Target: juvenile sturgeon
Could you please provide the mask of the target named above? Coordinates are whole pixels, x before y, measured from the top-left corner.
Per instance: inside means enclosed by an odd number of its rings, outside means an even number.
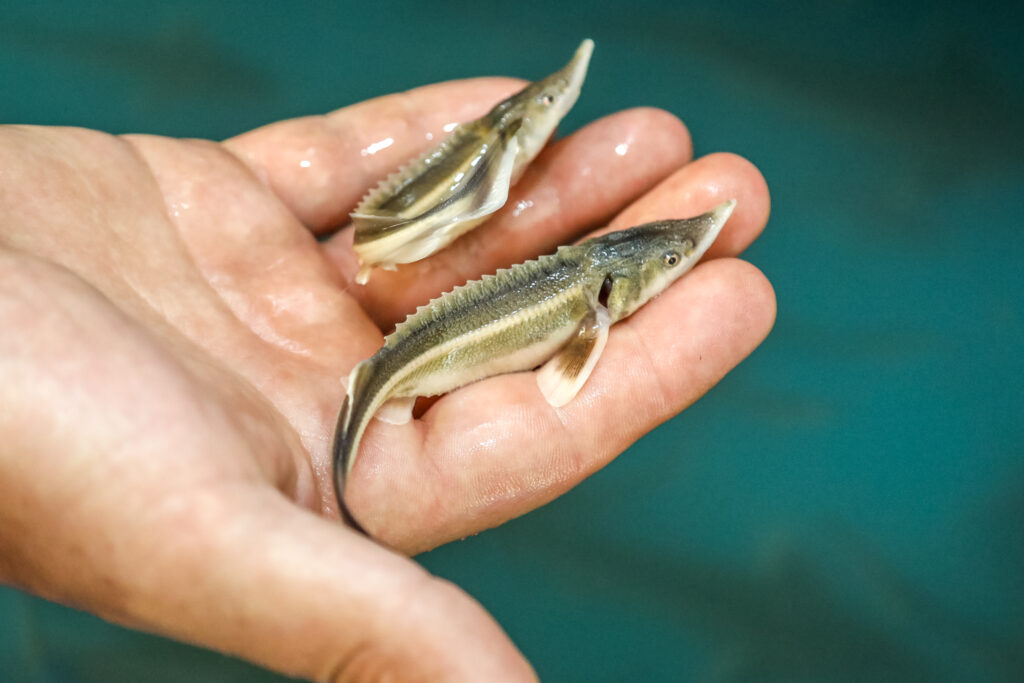
[[[396,264],[418,261],[439,250],[486,219],[506,203],[510,187],[519,179],[526,167],[538,154],[560,121],[578,99],[593,48],[593,41],[584,40],[569,63],[559,71],[530,85],[496,105],[483,117],[460,125],[439,145],[400,168],[367,194],[351,214],[354,231],[353,247],[362,262],[355,282],[365,285],[372,267],[394,269]]]
[[[409,421],[416,397],[442,394],[485,377],[541,367],[536,376],[539,387],[549,404],[557,408],[571,401],[589,377],[605,346],[610,325],[632,314],[693,267],[713,242],[735,207],[732,200],[694,218],[653,222],[595,238],[464,284],[418,308],[386,338],[383,346],[373,357],[356,365],[350,375],[345,400],[340,411],[332,450],[335,488],[341,514],[355,528],[366,533],[347,508],[344,496],[346,479],[356,460],[360,440],[372,416],[396,425]]]

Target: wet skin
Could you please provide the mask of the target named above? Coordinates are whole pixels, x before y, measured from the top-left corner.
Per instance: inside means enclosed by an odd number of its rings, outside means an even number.
[[[775,314],[772,288],[756,268],[733,258],[763,230],[770,208],[765,182],[755,168],[735,155],[719,154],[692,161],[687,129],[668,113],[643,109],[613,114],[552,145],[532,164],[502,210],[490,221],[427,261],[377,274],[365,288],[350,284],[357,269],[348,228],[319,243],[315,236],[336,230],[369,186],[442,135],[446,124],[477,117],[521,85],[511,80],[487,79],[442,84],[359,104],[325,116],[286,121],[219,143],[140,136],[118,138],[79,129],[0,128],[0,492],[0,580],[118,621],[234,654],[284,673],[318,679],[362,679],[387,671],[400,679],[531,680],[529,665],[486,612],[464,593],[342,526],[336,518],[328,448],[348,371],[379,348],[383,333],[415,306],[469,278],[582,238],[607,221],[619,228],[659,218],[693,216],[734,196],[739,206],[703,264],[653,302],[613,329],[600,364],[574,402],[555,410],[544,401],[530,373],[492,378],[452,392],[407,426],[370,425],[349,484],[349,502],[361,520],[391,545],[411,554],[498,524],[550,501],[611,460],[640,436],[694,401],[765,338]]]

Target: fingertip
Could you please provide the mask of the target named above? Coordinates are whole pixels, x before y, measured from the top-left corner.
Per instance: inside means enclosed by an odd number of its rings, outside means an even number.
[[[643,387],[660,386],[666,394],[648,405],[650,415],[664,414],[658,421],[685,409],[743,360],[765,339],[772,327],[776,313],[774,290],[765,275],[750,263],[734,258],[722,258],[701,264],[679,282],[623,323],[633,333],[616,342],[614,336],[609,344],[612,353],[621,353],[625,364],[637,354],[629,346],[638,344],[648,351],[650,362],[642,367],[633,364],[643,378],[633,389],[638,392],[633,400],[642,402],[652,394]],[[672,368],[672,382],[662,382],[664,368]]]
[[[643,123],[646,128],[659,131],[661,141],[663,145],[662,149],[666,156],[671,156],[681,165],[691,161],[693,154],[693,148],[692,137],[689,129],[682,120],[667,110],[653,107],[638,107],[631,110]]]
[[[737,290],[744,293],[742,300],[746,312],[750,321],[749,329],[762,331],[760,338],[756,340],[755,346],[765,339],[774,326],[777,316],[777,299],[775,289],[770,281],[760,268],[746,261],[734,258],[738,286]]]
[[[774,289],[770,281],[758,267],[744,260],[726,257],[702,264],[694,271],[692,285],[698,288],[704,298],[703,315],[707,320],[707,326],[718,330],[714,338],[718,340],[718,348],[711,348],[711,352],[721,358],[725,372],[736,366],[762,343],[773,328],[777,313],[777,303]]]
[[[672,295],[689,299],[699,296],[703,302],[704,313],[712,324],[726,323],[728,334],[750,338],[754,346],[764,339],[774,322],[776,314],[776,302],[774,288],[764,273],[756,266],[747,261],[737,258],[728,257],[700,264],[684,281],[684,286],[676,288]]]
[[[655,220],[696,216],[733,198],[738,202],[735,211],[704,259],[733,256],[741,252],[759,236],[767,223],[770,203],[766,180],[756,166],[741,156],[730,153],[712,153],[685,165],[627,208],[612,221],[609,230],[620,229]]]
[[[771,204],[767,182],[760,170],[746,158],[732,152],[718,152],[707,155],[696,162],[700,164],[699,172],[707,187],[707,195],[710,201],[732,199],[737,201],[736,209],[730,219],[731,224],[709,251],[709,258],[739,254],[762,233],[768,222]]]

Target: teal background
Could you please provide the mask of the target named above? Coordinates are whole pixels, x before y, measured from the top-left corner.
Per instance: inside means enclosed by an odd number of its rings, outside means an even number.
[[[0,3],[0,120],[219,138],[280,118],[322,112],[366,98],[439,80],[493,74],[540,77],[562,63],[583,36],[597,41],[588,83],[562,131],[636,104],[664,107],[687,121],[698,153],[737,151],[760,166],[773,192],[773,215],[765,236],[746,253],[774,282],[779,300],[778,325],[761,348],[692,409],[657,430],[570,494],[522,519],[419,558],[432,571],[455,581],[489,608],[547,681],[1012,681],[1024,679],[1024,354],[1024,272],[1020,234],[1024,214],[1024,14],[1011,3],[848,2],[775,4],[736,0],[726,2],[470,3],[126,2]],[[225,657],[127,630],[11,590],[0,589],[0,679],[9,681],[271,681],[280,679]]]

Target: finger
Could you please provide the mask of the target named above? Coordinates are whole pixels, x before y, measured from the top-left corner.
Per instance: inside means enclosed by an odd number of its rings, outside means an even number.
[[[158,574],[150,577],[154,584],[142,587],[147,600],[133,618],[166,635],[199,643],[292,676],[321,681],[380,680],[535,681],[532,670],[494,620],[468,596],[454,586],[429,576],[417,565],[370,542],[334,522],[301,511],[276,494],[252,495],[250,491],[234,498],[218,495],[193,499],[188,509],[160,522],[166,530],[192,530],[204,541],[190,553],[158,552],[148,557],[164,562],[163,568],[182,588],[172,593],[162,590]]]
[[[409,552],[418,551],[494,526],[550,501],[610,461],[637,438],[691,404],[762,342],[774,322],[775,300],[770,284],[756,268],[736,259],[721,259],[703,264],[633,316],[612,328],[608,344],[591,378],[572,402],[557,410],[546,403],[531,372],[492,378],[463,388],[441,398],[421,419],[400,427],[374,421],[367,431],[347,490],[355,514],[373,533]]]
[[[86,609],[112,621],[236,656],[289,676],[318,681],[392,680],[535,681],[529,665],[483,608],[455,586],[426,574],[418,565],[371,542],[332,521],[301,510],[272,490],[234,486],[176,493],[167,502],[140,509],[79,509],[74,528],[96,529],[98,537],[116,539],[116,551],[107,543],[83,543],[81,537],[61,533],[60,525],[46,536],[45,551],[20,553],[17,547],[5,546],[22,561],[31,561],[32,577],[22,584],[17,575],[5,577],[50,598]],[[75,560],[74,579],[51,583],[47,577],[52,567],[66,564],[69,556]]]
[[[689,160],[693,149],[687,129],[677,118],[661,110],[644,108],[624,111],[602,119],[549,146],[527,170],[521,181],[511,189],[508,202],[491,219],[438,253],[422,261],[401,266],[394,272],[375,269],[366,287],[350,286],[348,292],[357,298],[383,329],[389,328],[417,306],[463,282],[554,250],[558,245],[572,242],[583,232],[603,223]],[[325,249],[345,279],[351,282],[360,266],[351,247],[352,233],[350,228],[332,237]]]
[[[477,78],[435,84],[381,97],[340,109],[323,116],[311,116],[274,123],[227,140],[223,144],[254,170],[296,216],[315,233],[330,230],[348,222],[348,215],[367,190],[400,166],[441,141],[453,125],[478,118],[500,101],[523,86],[523,81],[504,78]]]
[[[294,504],[272,485],[300,498],[293,459],[299,450],[264,402],[229,385],[238,380],[201,362],[182,364],[156,338],[69,271],[0,249],[0,319],[7,323],[0,337],[0,509],[0,580],[96,613],[108,619],[231,653],[290,675],[319,680],[533,680],[529,667],[491,618],[461,591],[430,577],[412,563]]]
[[[730,199],[737,199],[736,207],[720,234],[706,254],[705,259],[739,255],[762,233],[768,222],[770,210],[770,197],[766,181],[758,169],[745,158],[729,153],[715,153],[700,158],[678,170],[615,217],[607,227],[592,233],[597,235],[656,220],[695,216]]]

